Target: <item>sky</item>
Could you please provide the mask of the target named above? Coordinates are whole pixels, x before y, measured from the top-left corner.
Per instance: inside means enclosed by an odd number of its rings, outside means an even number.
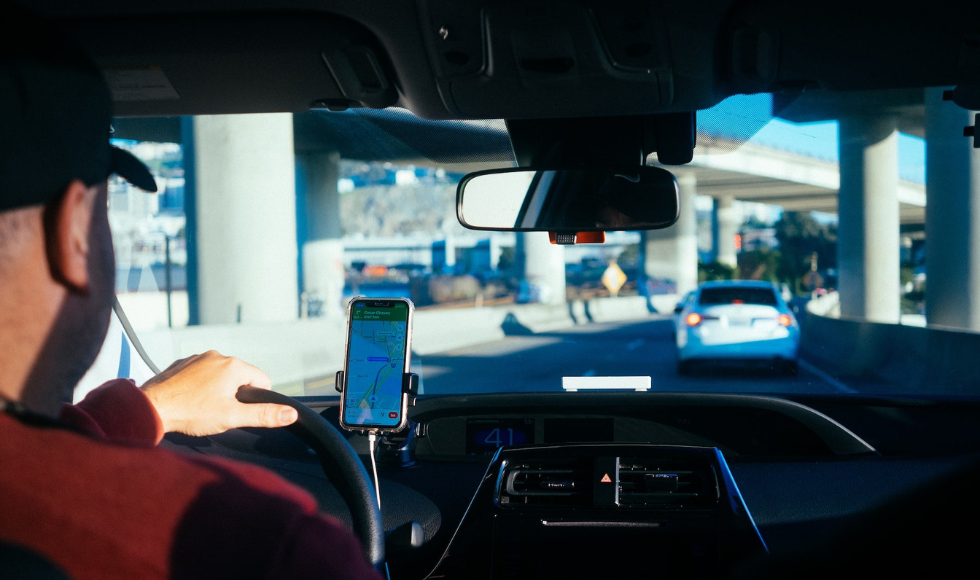
[[[738,139],[751,137],[750,142],[784,151],[791,152],[831,162],[838,162],[838,125],[836,121],[798,124],[772,117],[772,96],[768,94],[736,95],[727,99],[710,109],[698,112],[698,124],[700,129],[712,134]],[[925,183],[925,142],[921,138],[900,133],[898,140],[899,169],[900,179],[915,183]]]

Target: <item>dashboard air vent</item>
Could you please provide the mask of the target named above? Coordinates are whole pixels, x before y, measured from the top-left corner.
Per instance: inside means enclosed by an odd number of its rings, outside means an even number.
[[[557,505],[574,506],[591,505],[593,496],[591,481],[592,470],[590,464],[570,460],[568,461],[540,461],[512,464],[505,469],[499,494],[500,505],[529,505],[552,506]]]
[[[714,468],[706,462],[695,460],[621,457],[620,461],[619,482],[619,502],[621,506],[637,506],[668,509],[678,509],[691,508],[698,509],[709,508],[715,504],[719,497],[719,486]]]

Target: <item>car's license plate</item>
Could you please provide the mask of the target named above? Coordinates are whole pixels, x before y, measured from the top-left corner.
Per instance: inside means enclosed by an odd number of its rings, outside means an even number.
[[[729,319],[727,324],[731,327],[746,327],[751,325],[751,321],[748,319]]]

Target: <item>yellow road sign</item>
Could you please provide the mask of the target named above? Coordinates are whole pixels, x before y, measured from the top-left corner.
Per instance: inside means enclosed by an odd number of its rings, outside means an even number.
[[[612,296],[616,296],[628,278],[615,262],[610,264],[603,274],[601,279],[604,285]]]

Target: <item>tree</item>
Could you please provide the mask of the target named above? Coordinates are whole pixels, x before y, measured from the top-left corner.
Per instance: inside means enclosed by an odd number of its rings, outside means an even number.
[[[775,224],[780,256],[777,277],[781,280],[794,284],[810,270],[812,255],[816,252],[820,271],[837,266],[837,224],[823,224],[814,219],[810,212],[784,212],[780,221]]]
[[[738,273],[738,268],[734,267],[716,261],[708,263],[699,262],[698,267],[698,279],[699,283],[707,281],[712,281],[731,280],[736,278]]]
[[[764,246],[754,250],[744,251],[738,255],[739,278],[749,280],[762,280],[774,282],[779,282],[778,274],[781,256],[779,251]]]

